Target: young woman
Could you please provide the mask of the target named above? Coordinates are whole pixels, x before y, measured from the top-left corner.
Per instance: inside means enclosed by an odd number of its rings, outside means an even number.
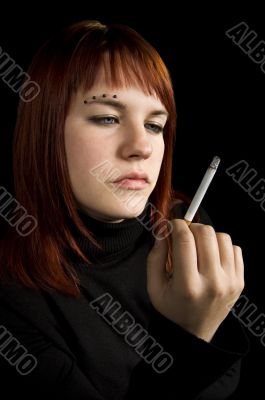
[[[83,21],[69,27],[44,44],[34,58],[28,72],[33,91],[22,85],[14,141],[14,198],[2,188],[0,208],[2,216],[9,222],[10,226],[1,247],[0,358],[1,384],[12,394],[24,393],[29,397],[85,399],[134,399],[139,398],[162,399],[225,399],[233,393],[239,383],[241,358],[247,353],[247,341],[239,323],[229,312],[244,287],[243,261],[240,247],[233,245],[229,234],[216,232],[207,218],[197,219],[188,227],[183,218],[184,205],[171,187],[176,118],[173,89],[168,71],[156,50],[131,28],[121,25],[104,25],[96,21]]]

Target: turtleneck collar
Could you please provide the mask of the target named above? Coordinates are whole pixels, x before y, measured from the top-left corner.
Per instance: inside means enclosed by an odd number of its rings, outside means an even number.
[[[145,235],[150,235],[150,234],[144,225],[149,226],[150,210],[150,203],[137,218],[126,219],[120,223],[106,222],[102,221],[90,216],[81,210],[77,211],[83,223],[93,234],[98,243],[103,246],[101,250],[95,246],[80,233],[75,233],[75,237],[78,244],[84,253],[93,263],[103,265],[111,265],[131,254],[136,247]]]

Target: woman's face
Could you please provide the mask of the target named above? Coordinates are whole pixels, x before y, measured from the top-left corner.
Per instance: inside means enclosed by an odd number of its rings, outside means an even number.
[[[159,174],[164,153],[163,129],[166,123],[167,117],[166,109],[157,97],[146,95],[140,88],[134,87],[118,89],[112,89],[98,79],[87,93],[78,92],[72,101],[65,125],[65,141],[67,160],[72,189],[79,208],[92,217],[105,222],[120,222],[128,218],[135,218],[143,211],[150,195],[155,187]],[[143,172],[147,174],[149,182],[140,190],[119,187],[113,183],[120,176],[131,172]]]

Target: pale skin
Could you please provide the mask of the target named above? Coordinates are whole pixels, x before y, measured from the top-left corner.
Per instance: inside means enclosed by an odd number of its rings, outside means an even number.
[[[137,217],[144,209],[150,195],[155,187],[159,174],[164,154],[164,148],[163,129],[167,120],[167,111],[158,98],[154,96],[147,95],[140,89],[135,87],[114,89],[106,85],[103,78],[99,78],[88,92],[79,91],[73,99],[70,108],[65,124],[65,144],[69,173],[73,191],[79,207],[88,214],[98,219],[106,222],[119,223],[125,219]],[[104,178],[104,182],[97,180],[91,171],[107,160],[112,167],[110,171],[118,170],[122,176],[132,171],[140,171],[146,173],[149,178],[149,183],[146,188],[136,191],[125,189],[120,189],[118,194],[114,195],[112,174]],[[133,207],[130,201],[133,194],[137,206]]]
[[[229,308],[235,303],[244,287],[244,266],[241,247],[233,245],[230,235],[226,233],[216,232],[212,226],[197,223],[193,223],[188,227],[186,221],[179,219],[170,220],[174,228],[171,234],[173,258],[173,274],[169,279],[165,273],[165,266],[167,255],[167,246],[165,238],[158,242],[158,246],[154,246],[148,255],[147,268],[148,293],[155,308],[163,315],[191,333],[204,340],[210,342],[218,328],[229,312]]]
[[[164,106],[156,96],[148,96],[139,88],[121,88],[114,90],[104,83],[104,77],[100,76],[88,93],[78,92],[72,101],[65,125],[65,143],[70,179],[78,207],[93,217],[103,221],[119,223],[128,218],[136,217],[142,212],[147,201],[157,182],[164,153],[163,128],[167,119]],[[169,278],[165,270],[168,249],[165,239],[161,240],[158,246],[151,249],[147,261],[147,290],[153,306],[163,315],[189,332],[206,341],[210,342],[218,328],[229,312],[229,306],[235,303],[244,287],[244,266],[241,248],[233,244],[230,236],[226,233],[217,232],[210,226],[193,222],[189,227],[183,219],[171,219],[173,230],[171,234],[173,257],[173,275]],[[144,201],[133,214],[108,190],[112,182],[99,183],[89,171],[106,158],[124,174],[132,170],[140,170],[146,172],[151,180],[147,188],[138,191]],[[126,104],[126,111],[104,104],[84,104],[84,100],[91,100],[95,95],[97,99],[106,94],[111,98]],[[125,198],[131,191],[125,188],[121,195]],[[100,123],[93,121],[94,116],[103,118]]]

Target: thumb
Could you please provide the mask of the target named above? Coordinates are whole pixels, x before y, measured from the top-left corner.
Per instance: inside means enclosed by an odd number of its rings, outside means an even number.
[[[147,260],[147,286],[148,292],[151,296],[155,296],[160,293],[163,289],[167,281],[166,272],[166,266],[168,250],[167,240],[165,238],[161,239],[156,239],[155,243],[148,255]]]

